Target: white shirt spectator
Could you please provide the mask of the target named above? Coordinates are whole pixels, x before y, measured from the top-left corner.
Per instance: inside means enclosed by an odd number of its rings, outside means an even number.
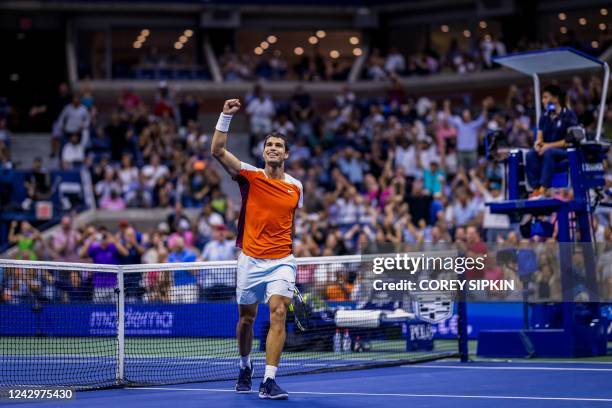
[[[257,97],[252,99],[247,106],[246,112],[250,117],[251,131],[255,133],[270,133],[272,129],[272,119],[275,114],[274,104],[270,98],[261,98]]]
[[[398,52],[391,52],[387,57],[385,64],[385,70],[390,73],[398,73],[404,71],[406,65],[404,56]]]
[[[202,253],[202,257],[204,261],[218,261],[233,260],[235,257],[235,242],[232,240],[224,240],[222,241],[214,240],[207,243],[204,247]]]
[[[81,140],[77,143],[67,143],[62,150],[61,158],[63,163],[67,163],[71,164],[77,163],[81,163],[85,161],[85,151],[89,141],[89,132],[90,131],[86,130],[82,132]]]
[[[154,165],[147,165],[143,167],[143,173],[147,179],[147,185],[152,188],[156,185],[158,179],[164,175],[169,173],[168,168],[164,165],[152,166]]]
[[[61,129],[66,133],[79,133],[89,126],[90,116],[86,107],[81,104],[75,107],[72,103],[65,106],[58,119],[58,123]]]
[[[397,146],[395,152],[395,168],[402,167],[404,170],[404,175],[418,178],[420,174],[419,166],[418,168],[417,164],[416,155],[416,151],[415,146],[411,145],[404,149],[402,146]]]
[[[114,181],[101,180],[96,184],[95,189],[96,194],[101,200],[110,197],[112,191],[121,192],[120,186],[118,182],[113,180]]]
[[[118,171],[118,177],[124,192],[127,191],[132,183],[138,181],[138,169],[135,167],[131,167],[127,168],[120,168]]]

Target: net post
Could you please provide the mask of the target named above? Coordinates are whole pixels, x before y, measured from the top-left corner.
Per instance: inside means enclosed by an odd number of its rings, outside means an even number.
[[[125,302],[124,279],[124,273],[123,266],[119,265],[117,272],[117,292],[118,296],[117,325],[117,355],[116,384],[121,386],[124,382],[124,369],[125,347]]]

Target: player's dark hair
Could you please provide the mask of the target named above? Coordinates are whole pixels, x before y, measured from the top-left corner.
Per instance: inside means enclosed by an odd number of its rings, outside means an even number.
[[[286,136],[280,133],[276,132],[272,132],[265,137],[264,142],[263,144],[264,148],[269,138],[273,138],[271,137],[282,139],[284,143],[285,151],[285,152],[289,152],[289,145]]]

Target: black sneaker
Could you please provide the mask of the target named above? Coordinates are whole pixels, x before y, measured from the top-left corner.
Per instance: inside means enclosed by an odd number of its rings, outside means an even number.
[[[274,379],[268,378],[266,381],[261,383],[259,389],[259,398],[263,399],[267,399],[280,400],[288,399],[288,393],[277,385]]]
[[[236,384],[235,389],[238,393],[247,393],[251,391],[253,371],[252,364],[251,367],[240,368],[239,376]]]

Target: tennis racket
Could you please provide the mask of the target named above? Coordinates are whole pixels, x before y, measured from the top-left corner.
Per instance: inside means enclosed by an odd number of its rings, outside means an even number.
[[[296,326],[297,326],[300,331],[306,331],[309,325],[310,315],[310,306],[306,302],[301,294],[297,288],[294,288],[294,296],[290,305],[290,309],[293,313]]]

